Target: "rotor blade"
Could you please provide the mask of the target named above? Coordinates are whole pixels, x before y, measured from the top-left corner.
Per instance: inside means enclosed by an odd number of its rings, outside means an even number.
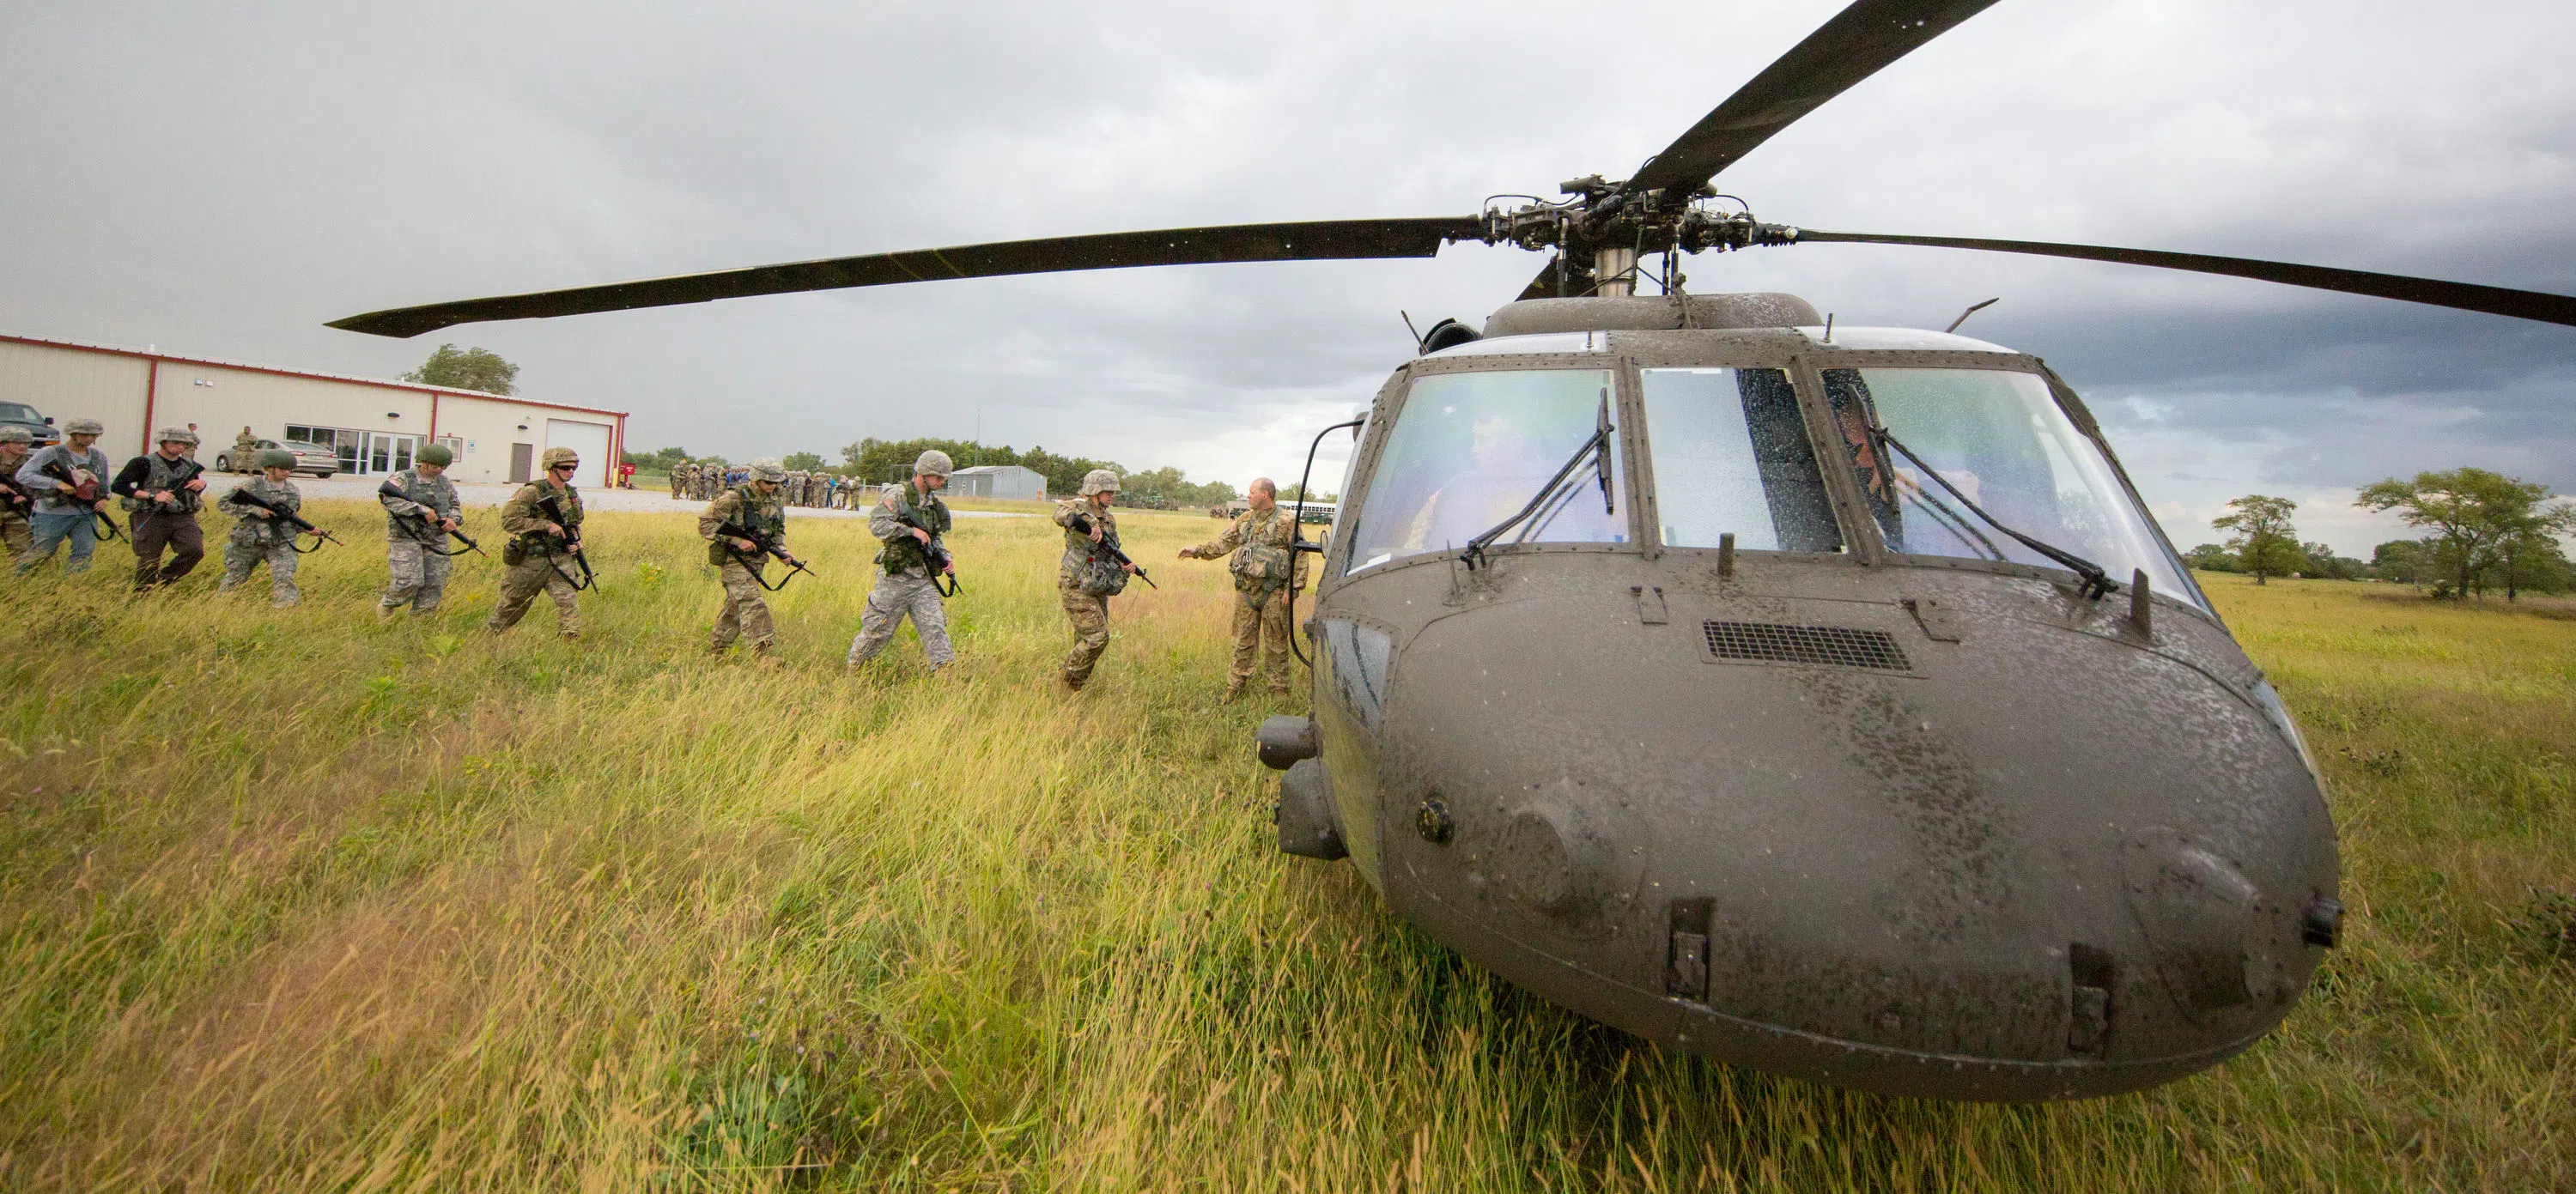
[[[1991,6],[1997,0],[1856,0],[1716,107],[1669,146],[1641,166],[1627,186],[1628,191],[1696,189],[1789,124],[1922,45]]]
[[[2164,251],[2054,243],[1797,230],[1795,243],[1865,243],[1970,249],[2120,263],[2252,279],[2343,293],[2357,294],[2559,324],[2576,326],[2576,297],[2464,283],[2317,266]]]
[[[1268,261],[1432,257],[1447,240],[1481,239],[1484,221],[1473,216],[1304,222],[1190,228],[1025,240],[800,262],[384,310],[331,321],[332,327],[399,339],[461,323],[560,316],[701,302],[727,298],[951,279],[1148,266]]]

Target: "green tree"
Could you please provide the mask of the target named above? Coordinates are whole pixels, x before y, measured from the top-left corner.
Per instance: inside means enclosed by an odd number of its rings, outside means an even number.
[[[2517,599],[2519,591],[2530,589],[2548,592],[2567,588],[2570,565],[2559,537],[2576,527],[2576,509],[2561,507],[2535,512],[2528,525],[2518,528],[2497,541],[2492,569],[2505,588],[2509,602]]]
[[[2381,543],[2375,548],[2371,565],[2372,574],[2382,581],[2420,585],[2424,578],[2424,561],[2430,556],[2423,544],[2410,540],[2395,540]]]
[[[2190,567],[2196,570],[2231,573],[2237,571],[2236,555],[2219,544],[2211,543],[2197,546],[2186,554],[2186,561]]]
[[[2451,576],[2453,592],[2464,595],[2481,586],[2485,576],[2501,563],[2506,542],[2517,540],[2530,545],[2534,536],[2563,534],[2575,522],[2564,504],[2549,504],[2548,488],[2470,466],[2441,472],[2421,472],[2408,482],[2390,478],[2363,488],[2355,505],[2376,511],[2396,511],[2406,524],[2431,531],[2428,541],[2435,545]],[[2511,575],[2507,576],[2508,593],[2515,592]]]
[[[783,462],[784,468],[791,471],[817,471],[824,468],[825,460],[821,455],[811,452],[796,452],[788,455]]]
[[[452,342],[440,345],[419,368],[400,375],[400,380],[429,385],[501,395],[516,394],[515,380],[520,371],[518,366],[487,350],[477,347],[460,350]]]
[[[2268,575],[2292,573],[2301,569],[2307,561],[2290,518],[2297,505],[2290,499],[2251,494],[2228,502],[2234,513],[2212,520],[2213,527],[2234,532],[2226,546],[2237,554],[2240,570],[2256,575],[2258,585],[2268,583]]]

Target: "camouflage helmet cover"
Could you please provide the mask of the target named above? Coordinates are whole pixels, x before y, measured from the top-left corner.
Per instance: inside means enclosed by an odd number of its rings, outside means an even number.
[[[34,437],[28,429],[18,426],[0,427],[0,443],[32,444]]]
[[[293,469],[295,465],[295,458],[291,452],[281,449],[267,449],[258,453],[257,462],[262,469],[275,468]]]
[[[421,447],[416,456],[417,463],[446,467],[453,462],[453,452],[447,447],[440,444],[432,444]]]
[[[98,435],[103,434],[103,425],[97,420],[89,418],[72,418],[63,425],[63,431],[67,434],[79,434]]]
[[[192,447],[199,445],[199,437],[195,432],[184,427],[165,427],[158,432],[154,440],[155,444],[179,442]]]
[[[1120,488],[1119,477],[1113,472],[1106,469],[1094,469],[1085,475],[1080,490],[1082,496],[1091,496],[1104,492],[1117,492]]]
[[[953,460],[946,452],[936,449],[923,451],[916,460],[913,470],[916,475],[925,476],[947,477],[954,472]]]
[[[567,463],[577,464],[579,460],[578,452],[566,447],[548,448],[542,455],[541,461],[544,468],[550,470],[559,465]]]
[[[784,482],[788,474],[778,458],[763,457],[754,459],[750,464],[749,468],[752,479],[773,482]]]

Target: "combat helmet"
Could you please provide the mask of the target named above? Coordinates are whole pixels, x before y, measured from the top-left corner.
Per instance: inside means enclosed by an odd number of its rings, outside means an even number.
[[[263,469],[274,468],[283,468],[291,470],[296,466],[295,458],[291,452],[281,449],[266,449],[259,453],[257,459],[258,466]]]
[[[916,476],[924,476],[949,477],[954,471],[953,460],[946,452],[936,449],[929,449],[920,454],[912,468]]]
[[[103,426],[97,419],[85,418],[71,418],[63,424],[63,430],[66,435],[78,434],[101,435],[104,431]]]
[[[443,445],[433,443],[420,448],[414,457],[417,463],[432,465],[444,468],[453,462],[453,451]]]
[[[786,480],[787,472],[778,458],[770,457],[755,458],[748,466],[751,479],[780,483]]]
[[[190,447],[195,447],[200,443],[199,436],[194,431],[184,427],[164,427],[156,435],[153,441],[156,445],[171,442],[180,442]]]
[[[549,471],[561,464],[579,464],[579,454],[569,447],[556,447],[545,450],[540,461],[543,469]]]
[[[0,427],[0,443],[32,444],[35,438],[27,428],[17,426]]]
[[[1094,469],[1085,475],[1080,490],[1081,496],[1089,497],[1104,492],[1114,493],[1119,491],[1120,485],[1117,474],[1107,469]]]

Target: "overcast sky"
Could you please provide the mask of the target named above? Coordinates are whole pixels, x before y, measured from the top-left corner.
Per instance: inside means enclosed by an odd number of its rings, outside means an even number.
[[[0,8],[0,330],[389,377],[445,339],[489,348],[520,364],[525,394],[632,411],[630,443],[747,456],[933,433],[1183,468],[1197,481],[1295,474],[1311,431],[1361,405],[1411,349],[1397,312],[1480,321],[1543,263],[1520,250],[1454,245],[1433,261],[1232,265],[939,283],[455,329],[406,342],[333,331],[323,321],[387,306],[798,259],[1032,236],[1214,223],[1472,212],[1489,192],[1541,192],[1582,173],[1620,177],[1840,7],[1834,2],[1245,6],[1149,3],[733,4],[151,4],[96,2]],[[2063,240],[2259,256],[2576,294],[2576,6],[2557,0],[2428,5],[2387,0],[2007,0],[1808,117],[1720,178],[1765,218],[1830,229]],[[2387,475],[2473,464],[2576,490],[2576,330],[2157,270],[1929,250],[1827,244],[1694,259],[1693,290],[1790,289],[1846,322],[1942,327],[1968,302],[2002,296],[1963,330],[2045,357],[2089,400],[2174,539],[2188,548],[2228,497],[2256,491],[2298,498],[2302,531],[2358,555],[2399,529],[2350,509],[2352,488]]]

